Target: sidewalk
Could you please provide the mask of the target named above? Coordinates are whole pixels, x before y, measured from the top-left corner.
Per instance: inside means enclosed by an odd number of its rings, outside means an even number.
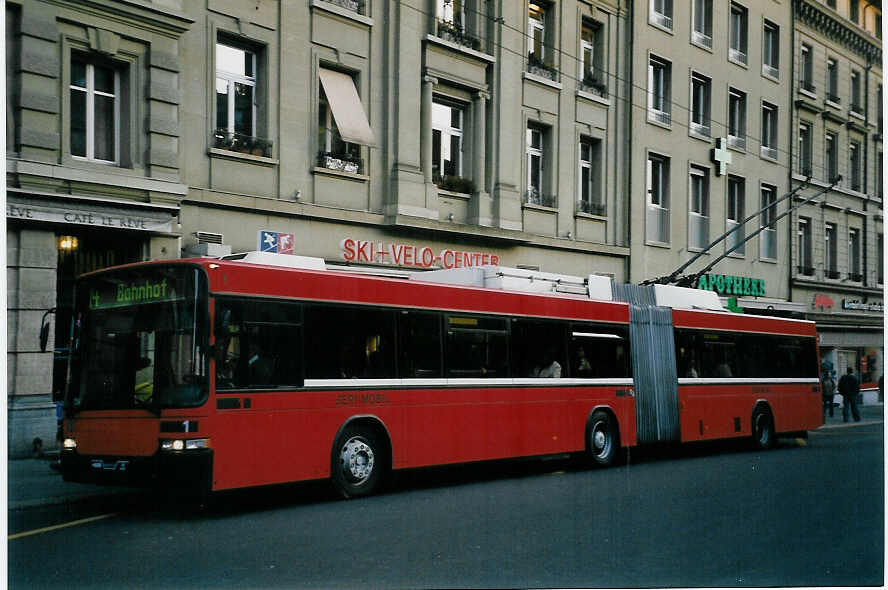
[[[59,473],[51,468],[54,458],[9,460],[7,464],[8,486],[8,510],[18,510],[40,506],[76,503],[86,501],[121,501],[126,497],[145,493],[144,489],[65,482]],[[857,425],[884,423],[883,403],[860,406],[861,422],[856,423],[852,420],[847,424],[843,422],[841,403],[836,408],[832,417],[827,416],[823,429],[839,428]]]

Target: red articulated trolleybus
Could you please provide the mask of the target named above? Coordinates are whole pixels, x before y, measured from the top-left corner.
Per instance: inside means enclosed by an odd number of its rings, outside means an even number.
[[[349,498],[373,493],[392,469],[580,452],[599,465],[611,465],[623,448],[655,443],[746,437],[763,449],[773,445],[778,435],[802,435],[822,424],[815,324],[724,312],[715,293],[675,287],[615,285],[605,276],[579,278],[491,266],[432,271],[400,279],[325,268],[323,259],[248,252],[234,260],[202,258],[132,264],[83,275],[77,285],[60,468],[67,480],[142,485],[206,492],[329,477],[340,494]]]

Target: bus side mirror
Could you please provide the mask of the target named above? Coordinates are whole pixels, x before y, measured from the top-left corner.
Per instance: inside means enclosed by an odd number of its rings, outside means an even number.
[[[41,352],[46,352],[48,340],[50,324],[47,320],[49,315],[56,312],[56,308],[51,308],[44,313],[42,318],[39,338],[40,348]]]

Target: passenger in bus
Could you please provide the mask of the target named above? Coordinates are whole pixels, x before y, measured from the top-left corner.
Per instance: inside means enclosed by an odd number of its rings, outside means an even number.
[[[592,374],[592,367],[587,357],[584,347],[578,345],[576,353],[577,358],[576,363],[576,375],[579,377],[590,377]]]
[[[250,340],[250,354],[248,358],[248,363],[250,379],[250,385],[267,385],[271,384],[273,380],[275,360],[271,355],[264,351],[260,342],[256,340]]]
[[[555,352],[553,348],[548,348],[545,353],[541,367],[536,371],[536,377],[543,378],[561,378],[561,366],[555,359]]]
[[[729,378],[732,377],[732,371],[730,366],[726,359],[723,358],[721,362],[716,366],[715,371],[715,377],[725,377]]]

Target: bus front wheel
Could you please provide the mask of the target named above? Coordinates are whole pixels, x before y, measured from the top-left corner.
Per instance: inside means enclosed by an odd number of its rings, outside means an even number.
[[[385,453],[385,446],[376,430],[365,425],[350,425],[345,427],[335,442],[331,468],[332,482],[337,491],[345,498],[351,498],[365,496],[373,493],[380,484],[388,463]]]
[[[594,463],[601,466],[608,466],[614,463],[619,449],[619,437],[616,422],[612,415],[607,412],[599,410],[593,413],[589,423],[588,432],[588,447],[589,455]]]

